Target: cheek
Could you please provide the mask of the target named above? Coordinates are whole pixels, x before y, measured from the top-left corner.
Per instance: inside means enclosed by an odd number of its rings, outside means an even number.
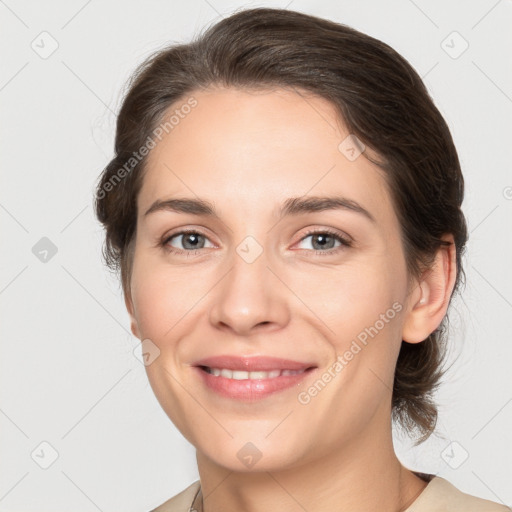
[[[308,285],[302,285],[301,289],[304,296],[309,298],[307,303],[314,307],[315,311],[336,334],[342,335],[358,327],[361,329],[376,322],[403,294],[401,290],[400,277],[389,271],[387,266],[376,261],[371,264],[359,264],[344,267],[323,277],[318,276]]]
[[[374,260],[372,265],[367,264],[349,267],[331,276],[330,280],[323,280],[323,295],[312,287],[307,296],[314,302],[307,302],[328,327],[330,332],[324,331],[338,358],[343,356],[345,368],[343,380],[358,380],[357,389],[365,381],[376,377],[367,369],[370,369],[386,382],[392,382],[394,367],[401,341],[402,311],[404,307],[400,302],[405,284],[405,276],[397,269],[392,269],[391,263],[384,260]]]
[[[170,330],[174,335],[174,330],[179,321],[191,307],[189,304],[194,296],[194,284],[179,277],[179,272],[166,272],[152,262],[140,259],[134,263],[132,278],[132,296],[137,320],[141,336],[152,339],[157,345],[164,339],[170,337]]]

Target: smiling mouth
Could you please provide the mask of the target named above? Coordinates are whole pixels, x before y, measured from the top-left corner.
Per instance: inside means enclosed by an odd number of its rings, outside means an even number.
[[[314,367],[305,368],[300,370],[289,370],[285,369],[283,370],[277,369],[269,371],[251,371],[233,370],[222,368],[211,368],[207,366],[200,366],[201,370],[216,377],[222,377],[235,380],[256,380],[273,379],[282,376],[290,376],[304,373],[314,368]]]
[[[218,358],[218,361],[211,361],[211,366],[205,365],[205,361],[195,365],[195,371],[207,389],[222,397],[247,403],[253,403],[279,393],[292,389],[300,384],[318,369],[317,366],[291,361],[263,358],[258,361],[254,359],[250,364],[244,364],[239,361],[228,358]],[[231,366],[236,368],[225,368],[224,366]],[[246,370],[249,365],[250,371]]]

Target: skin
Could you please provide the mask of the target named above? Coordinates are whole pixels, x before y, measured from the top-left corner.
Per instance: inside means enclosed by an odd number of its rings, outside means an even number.
[[[439,250],[433,268],[418,281],[408,277],[400,236],[400,228],[381,170],[362,156],[351,162],[337,147],[349,134],[330,103],[318,97],[282,90],[250,91],[214,88],[193,93],[199,104],[153,148],[137,203],[138,215],[131,284],[125,296],[133,334],[142,340],[150,339],[161,352],[146,368],[149,381],[164,411],[196,449],[205,512],[237,510],[252,512],[314,510],[318,512],[340,509],[394,511],[406,509],[427,484],[402,465],[393,451],[391,428],[391,388],[401,340],[418,344],[439,326],[446,312],[456,273],[454,245]],[[314,361],[318,368],[298,386],[251,404],[218,396],[203,385],[192,366],[198,359],[220,354],[268,355],[301,361]],[[296,397],[324,374],[364,328],[374,324],[396,301],[403,307],[308,404],[301,404]],[[305,196],[341,195],[356,201],[375,217],[376,223],[351,210],[333,210],[280,218],[275,213],[285,198]],[[167,211],[143,215],[157,198],[203,198],[213,203],[221,219]],[[198,229],[202,247],[195,255],[168,253],[158,242],[184,228]],[[316,236],[306,236],[308,229],[330,228],[353,238],[353,245],[336,252],[339,241],[322,249]],[[253,263],[247,263],[235,249],[250,234],[264,251]],[[245,467],[236,454],[250,441],[263,455],[252,468]],[[190,238],[175,236],[166,246],[191,252]]]

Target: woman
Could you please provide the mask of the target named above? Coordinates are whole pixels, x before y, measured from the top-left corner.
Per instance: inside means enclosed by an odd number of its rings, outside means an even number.
[[[423,441],[434,431],[437,411],[431,395],[441,376],[443,329],[448,307],[463,275],[461,259],[468,236],[462,206],[464,185],[457,153],[447,126],[414,69],[389,46],[345,26],[292,11],[262,8],[241,11],[215,25],[192,43],[170,47],[157,53],[136,70],[118,118],[114,157],[98,182],[96,212],[106,231],[105,261],[119,271],[133,334],[141,340],[149,382],[164,411],[196,450],[200,480],[154,510],[159,511],[216,510],[365,510],[423,512],[441,510],[502,511],[508,508],[462,493],[445,479],[404,468],[393,451],[391,419]]]

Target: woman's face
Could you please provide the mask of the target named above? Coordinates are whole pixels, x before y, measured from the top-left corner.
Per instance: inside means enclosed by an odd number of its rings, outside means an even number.
[[[151,386],[167,415],[199,452],[217,464],[236,471],[284,468],[346,448],[366,438],[388,434],[394,369],[402,338],[402,328],[408,309],[408,282],[399,226],[381,171],[361,155],[327,100],[282,90],[250,92],[233,89],[211,89],[192,93],[197,103],[151,151],[138,202],[138,216],[129,305],[133,332],[144,342],[148,357],[146,369]],[[213,367],[243,370],[246,360],[260,355],[299,363],[278,362],[274,365],[250,366],[249,370],[274,370],[273,374],[252,374],[265,380],[247,379],[250,374],[208,374],[197,364],[216,356],[232,356],[236,359],[210,362]],[[354,207],[320,208],[293,208],[312,198],[342,198]],[[181,203],[149,210],[157,201],[179,200],[209,202],[214,215]],[[274,377],[276,370],[312,368],[295,375]]]

